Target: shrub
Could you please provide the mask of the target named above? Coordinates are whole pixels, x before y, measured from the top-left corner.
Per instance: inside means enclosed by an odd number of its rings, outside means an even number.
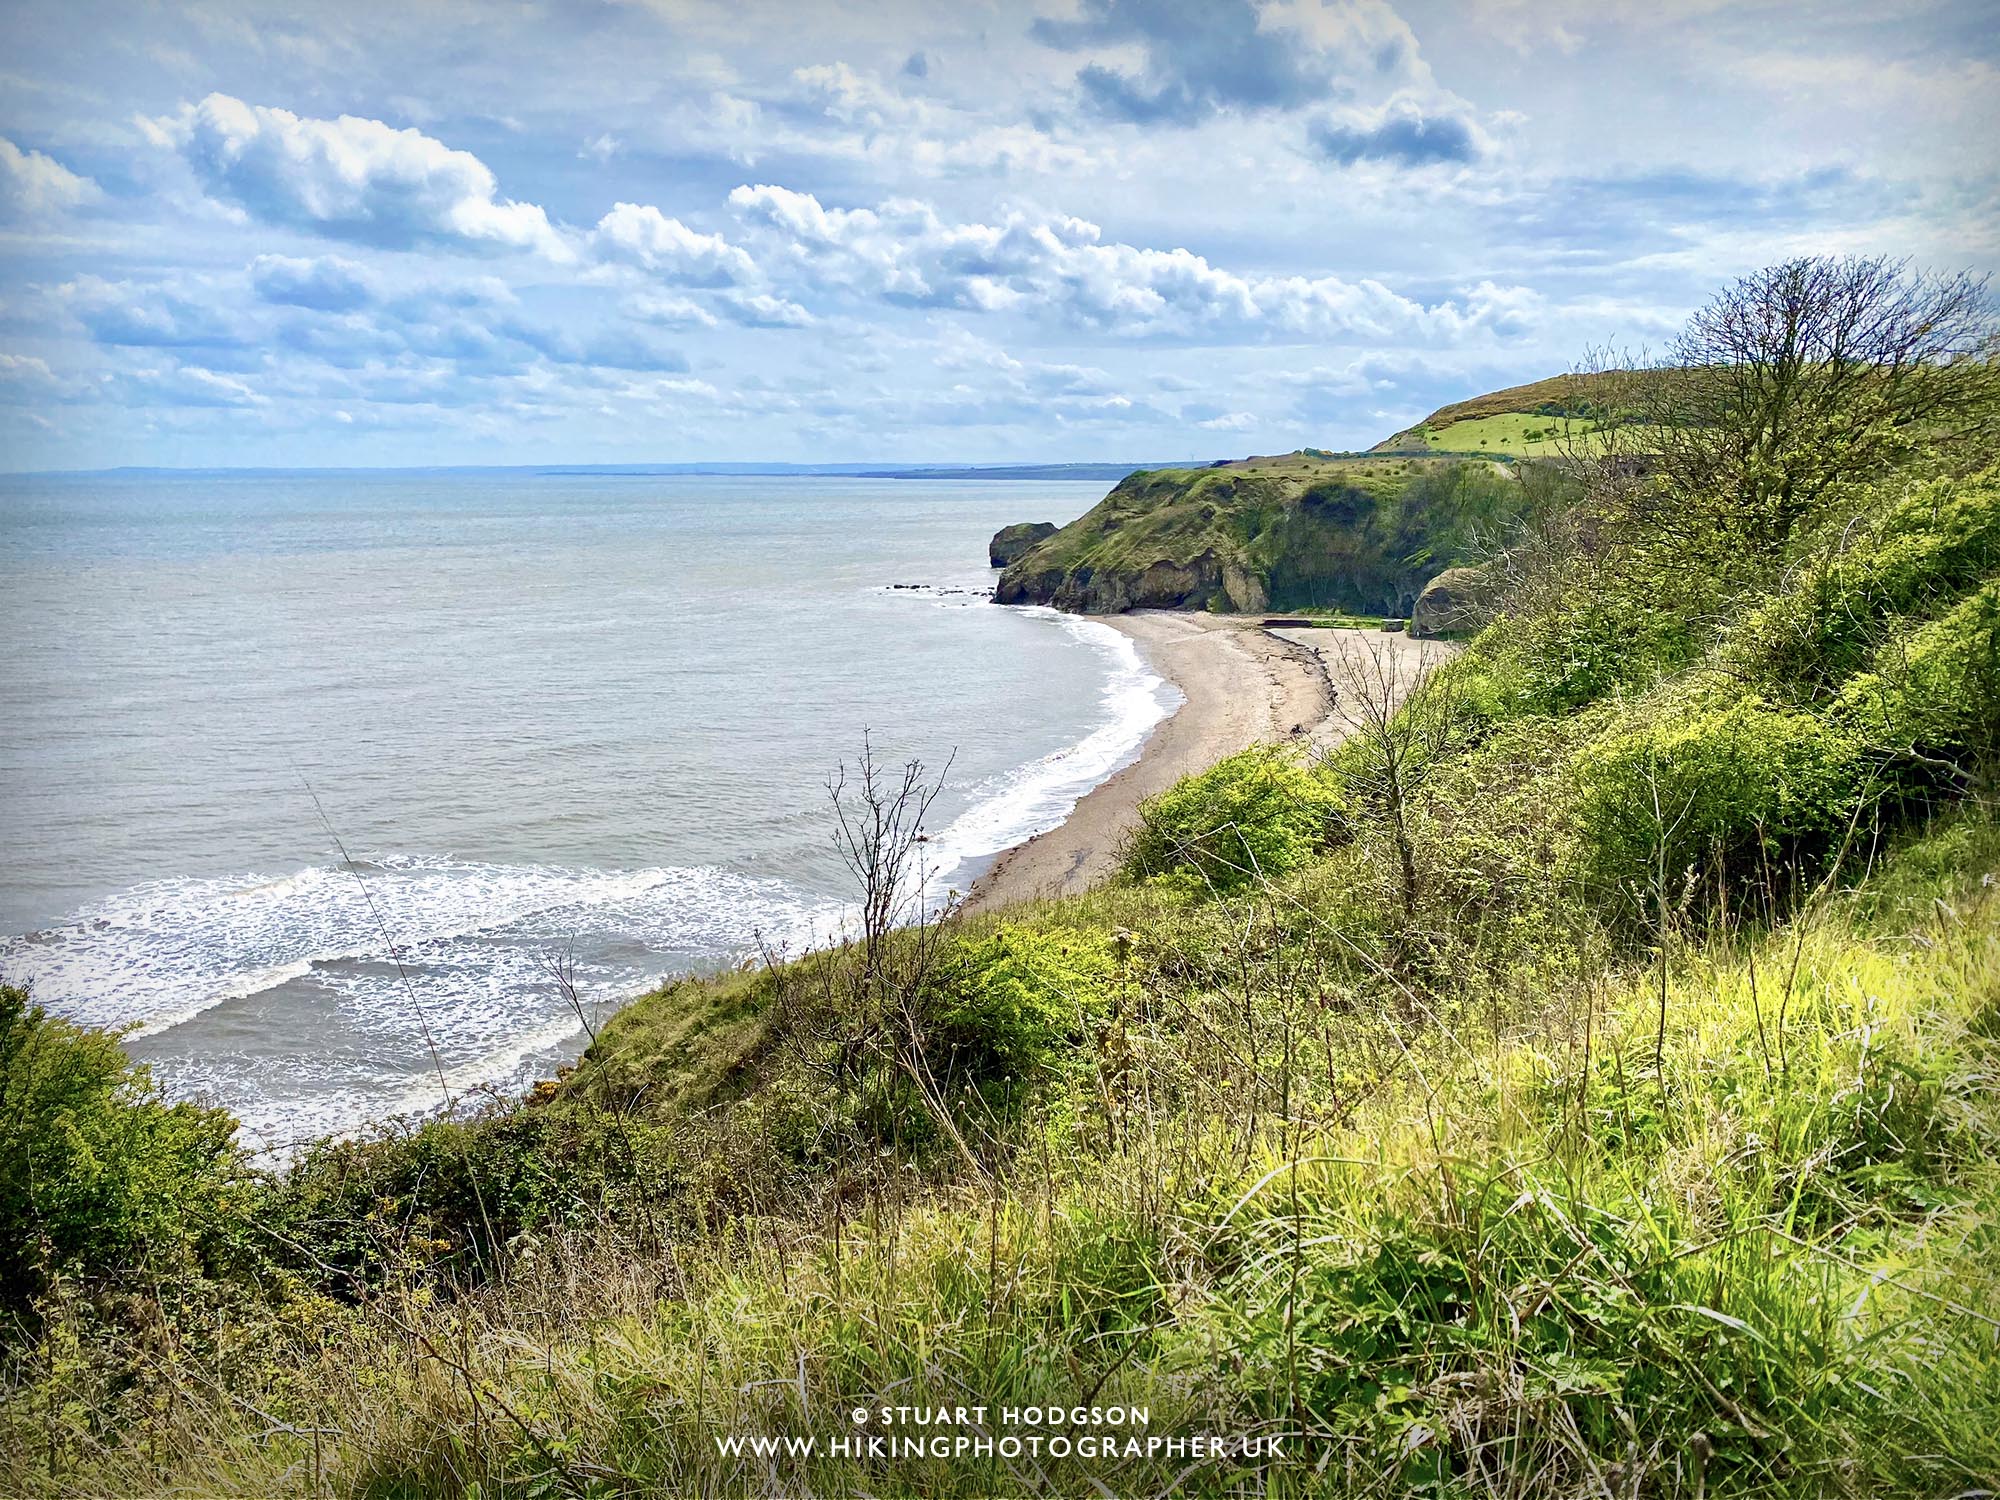
[[[1231,891],[1258,877],[1287,873],[1336,841],[1348,826],[1349,803],[1333,777],[1280,748],[1259,746],[1226,759],[1142,804],[1140,823],[1124,849],[1123,870],[1129,879],[1164,878],[1193,890]]]
[[[229,1244],[232,1202],[249,1186],[230,1117],[221,1110],[165,1101],[145,1069],[129,1062],[114,1033],[75,1025],[49,1015],[20,988],[0,987],[0,1290],[0,1307],[22,1314],[54,1276],[74,1276],[106,1286],[144,1266],[150,1284],[184,1272],[207,1273]]]
[[[1605,887],[1627,890],[1651,884],[1663,866],[1676,900],[1711,888],[1719,878],[1738,890],[1756,884],[1767,858],[1794,860],[1809,868],[1821,843],[1855,814],[1864,777],[1859,748],[1852,739],[1815,715],[1772,708],[1753,696],[1720,708],[1664,709],[1654,716],[1622,721],[1580,752],[1572,767],[1581,858],[1586,876]]]
[[[1702,640],[1687,619],[1636,589],[1624,589],[1611,579],[1587,580],[1552,607],[1531,613],[1503,616],[1472,643],[1466,686],[1482,677],[1496,717],[1567,714],[1618,693],[1645,689],[1674,668],[1685,666],[1699,655]]]
[[[963,944],[947,965],[947,976],[932,1016],[932,1042],[941,1071],[964,1075],[979,1088],[1029,1078],[1069,1052],[1108,1011],[1112,977],[1117,972],[1111,944],[1105,933],[1064,927],[1032,930],[1007,923],[984,939]]]
[[[1948,605],[2000,567],[2000,469],[1967,479],[1943,480],[1924,485],[1865,524],[1841,535],[1838,550],[1808,566],[1785,590],[1748,617],[1733,634],[1724,659],[1737,670],[1771,686],[1809,697],[1822,695],[1862,669],[1902,618],[1927,616]]]
[[[590,1104],[559,1103],[532,1108],[499,1106],[469,1117],[390,1123],[364,1139],[319,1141],[273,1185],[263,1211],[289,1244],[309,1252],[299,1269],[333,1277],[328,1289],[343,1292],[393,1276],[446,1273],[471,1284],[494,1274],[516,1237],[579,1228],[666,1198],[680,1178],[667,1129],[654,1121],[624,1118]]]
[[[1990,770],[2000,752],[2000,580],[1994,580],[1938,619],[1878,648],[1871,669],[1846,684],[1832,710],[1834,717],[1887,759],[1907,783],[1963,782]]]

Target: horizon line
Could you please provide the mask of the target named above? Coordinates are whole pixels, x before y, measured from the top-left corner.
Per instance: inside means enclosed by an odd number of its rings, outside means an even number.
[[[1209,457],[1135,462],[1112,459],[1056,459],[968,462],[945,460],[907,462],[738,460],[594,462],[553,461],[509,464],[199,464],[177,465],[131,464],[81,468],[0,469],[0,478],[65,477],[106,477],[124,475],[209,474],[394,473],[504,472],[554,474],[741,474],[752,477],[775,477],[793,473],[802,477],[879,477],[896,474],[1078,468],[1104,469],[1115,468],[1139,469],[1199,466],[1218,461]]]

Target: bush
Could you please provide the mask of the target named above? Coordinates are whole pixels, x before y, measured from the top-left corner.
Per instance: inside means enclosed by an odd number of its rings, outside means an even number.
[[[446,1274],[470,1285],[495,1274],[517,1237],[593,1226],[621,1214],[639,1221],[638,1205],[665,1199],[681,1177],[666,1128],[651,1120],[623,1118],[590,1104],[559,1103],[530,1108],[501,1105],[469,1118],[432,1119],[414,1127],[395,1121],[364,1139],[318,1141],[272,1187],[263,1211],[288,1242],[308,1254],[298,1269],[331,1278],[326,1289],[342,1293],[399,1276]]]
[[[1701,653],[1701,639],[1689,622],[1676,612],[1607,578],[1584,583],[1553,607],[1532,613],[1503,616],[1472,642],[1463,676],[1468,691],[1489,702],[1495,718],[1566,715],[1616,694],[1646,689],[1673,669],[1687,665]]]
[[[234,1139],[235,1122],[222,1110],[165,1101],[145,1069],[129,1062],[114,1033],[78,1026],[47,1014],[20,988],[0,987],[0,1290],[0,1308],[22,1315],[55,1276],[72,1276],[106,1287],[143,1268],[152,1285],[184,1273],[208,1274],[230,1245],[232,1210],[250,1183]]]
[[[1926,484],[1867,523],[1841,535],[1838,550],[1807,567],[1785,590],[1748,617],[1733,634],[1724,658],[1732,668],[1769,686],[1808,699],[1823,695],[1866,666],[1872,653],[1894,633],[1899,619],[1924,617],[1950,605],[2000,566],[2000,469],[1969,478]]]
[[[1581,857],[1585,875],[1603,888],[1626,890],[1651,885],[1663,864],[1673,900],[1698,896],[1720,880],[1739,891],[1758,883],[1767,860],[1792,862],[1808,870],[1824,845],[1856,812],[1864,777],[1860,749],[1852,739],[1815,715],[1772,708],[1753,696],[1720,708],[1664,709],[1655,717],[1623,721],[1580,752],[1572,766]]]
[[[1225,759],[1206,772],[1185,779],[1140,807],[1141,824],[1126,841],[1122,869],[1130,879],[1163,878],[1193,890],[1231,891],[1258,877],[1288,873],[1336,841],[1348,827],[1350,805],[1334,778],[1276,747],[1257,747]]]
[[[1871,747],[1880,751],[1906,784],[1963,783],[1990,771],[2000,753],[2000,580],[1994,580],[1938,619],[1878,648],[1870,670],[1848,682],[1832,709],[1833,716]]]
[[[1108,1012],[1115,962],[1111,943],[1104,933],[1061,927],[1033,931],[1007,923],[985,939],[963,944],[952,959],[931,1023],[932,1042],[940,1072],[963,1076],[979,1088],[1027,1079],[1066,1056]]]

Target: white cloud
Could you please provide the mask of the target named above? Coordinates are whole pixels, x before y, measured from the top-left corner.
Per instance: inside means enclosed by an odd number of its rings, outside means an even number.
[[[94,202],[103,195],[91,178],[76,174],[46,154],[32,150],[25,151],[5,137],[0,137],[0,208],[7,216],[36,217],[49,216]]]
[[[699,286],[727,285],[752,278],[756,269],[749,256],[720,236],[700,233],[652,206],[621,202],[601,218],[590,238],[599,257],[630,264],[668,280]]]
[[[155,141],[179,151],[209,194],[235,204],[260,220],[396,250],[443,244],[468,249],[526,251],[564,262],[573,254],[538,205],[498,197],[495,175],[480,159],[417,131],[358,116],[316,119],[214,93],[173,116],[140,122]]]
[[[739,294],[725,298],[724,304],[731,317],[747,326],[801,328],[813,325],[817,321],[806,308],[794,302],[769,294]]]
[[[1015,309],[1122,336],[1457,339],[1517,332],[1534,294],[1485,282],[1451,299],[1426,306],[1372,279],[1254,275],[1228,270],[1182,247],[1166,250],[1106,241],[1099,226],[1073,216],[1019,211],[997,224],[946,221],[929,204],[895,199],[874,209],[828,209],[813,195],[767,184],[734,189],[729,200],[753,229],[775,241],[770,265],[825,287],[907,304],[984,311]]]
[[[621,311],[629,318],[666,327],[714,327],[716,318],[693,299],[683,296],[653,292],[639,292],[625,298],[621,304]]]

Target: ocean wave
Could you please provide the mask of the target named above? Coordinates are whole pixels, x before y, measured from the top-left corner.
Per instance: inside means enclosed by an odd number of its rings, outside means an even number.
[[[624,871],[469,862],[441,856],[401,855],[358,861],[360,875],[340,865],[309,867],[292,873],[148,882],[82,908],[56,927],[0,942],[0,972],[31,985],[39,1002],[87,1024],[137,1028],[137,1036],[155,1036],[212,1009],[345,964],[395,960],[422,966],[451,963],[446,944],[480,935],[556,941],[579,927],[672,933],[676,947],[721,956],[750,943],[754,930],[783,933],[807,929],[820,908],[781,883],[706,867],[661,867]]]
[[[1029,606],[1016,612],[1051,621],[1098,652],[1106,660],[1107,674],[1101,697],[1102,722],[1081,740],[1024,765],[994,782],[973,804],[958,815],[933,842],[934,859],[927,873],[930,892],[942,897],[953,875],[971,862],[995,855],[1061,823],[1085,793],[1136,759],[1154,728],[1184,701],[1178,690],[1149,668],[1132,639],[1108,625],[1043,606]]]
[[[706,866],[664,866],[622,870],[484,862],[444,854],[359,852],[353,864],[329,862],[296,869],[147,882],[80,908],[49,929],[0,941],[0,973],[31,985],[40,1003],[86,1024],[126,1027],[170,1093],[216,1099],[239,1117],[246,1141],[281,1153],[314,1136],[353,1133],[375,1118],[428,1111],[482,1087],[518,1088],[577,1050],[581,1024],[547,968],[553,954],[570,954],[577,999],[602,1014],[662,974],[723,965],[747,954],[760,936],[783,952],[848,931],[845,906],[785,882]],[[1061,821],[1084,792],[1131,761],[1178,698],[1125,636],[1099,623],[1043,608],[1019,611],[1071,636],[1097,655],[1104,671],[1097,715],[1081,739],[969,787],[970,800],[927,845],[926,899],[942,901],[954,874]]]

